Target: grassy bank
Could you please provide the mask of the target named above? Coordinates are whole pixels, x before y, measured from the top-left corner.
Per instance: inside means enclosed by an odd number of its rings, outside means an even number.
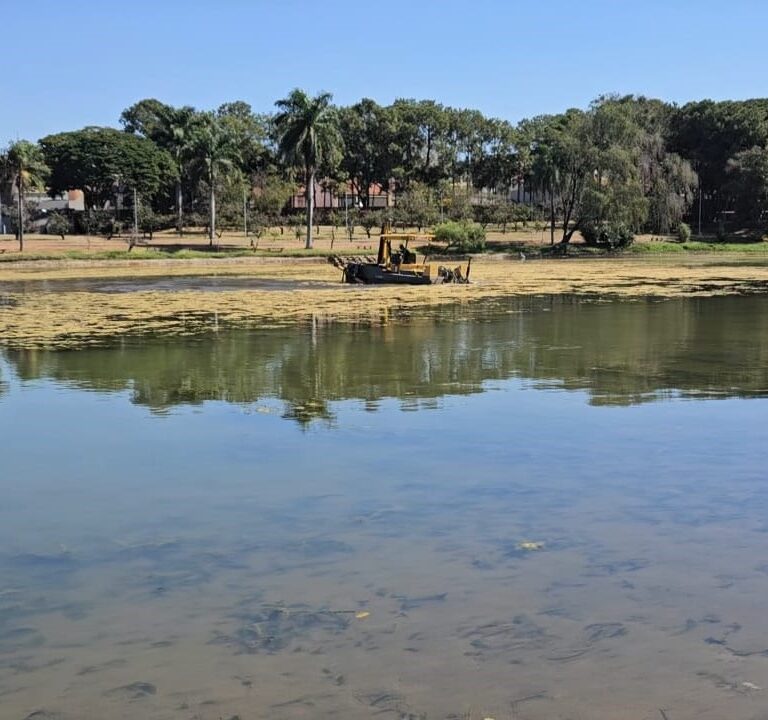
[[[327,226],[321,226],[316,233],[314,250],[304,250],[304,239],[287,232],[281,235],[276,230],[259,239],[235,233],[225,233],[212,248],[203,234],[191,232],[182,237],[170,232],[157,233],[152,241],[146,241],[129,251],[125,238],[68,236],[64,239],[48,235],[31,235],[27,237],[24,252],[18,252],[16,242],[9,236],[0,237],[0,264],[28,261],[53,260],[136,261],[265,257],[280,257],[291,258],[325,256],[334,253],[345,255],[375,255],[378,240],[375,231],[370,238],[358,228],[351,239]],[[626,252],[633,255],[728,253],[753,255],[768,254],[768,242],[761,241],[760,233],[736,233],[728,242],[719,242],[714,235],[700,236],[681,244],[672,236],[639,235]],[[528,226],[502,232],[494,229],[487,232],[486,255],[517,255],[521,252],[530,257],[544,256],[551,252],[549,232],[538,227]],[[622,253],[609,253],[604,249],[586,246],[577,232],[569,248],[570,256],[585,258],[609,254],[614,257]],[[442,253],[443,245],[429,247],[429,254]],[[419,242],[420,254],[427,246]]]
[[[111,250],[89,251],[76,250],[56,252],[0,254],[0,263],[9,263],[48,260],[132,260],[136,261],[151,260],[215,259],[257,257],[285,257],[289,258],[308,257],[324,257],[329,253],[324,250],[314,249],[292,248],[279,251],[240,249],[214,250],[199,250],[191,249],[169,250],[157,248],[140,248],[132,250]]]
[[[740,243],[724,242],[691,241],[683,243],[668,241],[637,242],[628,249],[629,253],[641,255],[645,254],[706,253],[764,254],[768,255],[768,242]]]

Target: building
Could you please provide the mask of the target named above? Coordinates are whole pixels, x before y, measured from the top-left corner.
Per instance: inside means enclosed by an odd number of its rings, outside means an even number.
[[[324,210],[340,209],[358,207],[363,207],[365,202],[356,192],[352,184],[348,183],[340,188],[332,189],[328,184],[321,181],[315,181],[314,192],[314,203],[315,209]],[[394,205],[394,192],[393,183],[386,189],[378,183],[374,183],[370,186],[368,196],[370,209],[383,209]],[[290,205],[291,209],[304,209],[306,205],[306,199],[303,187],[299,187],[297,193],[291,198]]]

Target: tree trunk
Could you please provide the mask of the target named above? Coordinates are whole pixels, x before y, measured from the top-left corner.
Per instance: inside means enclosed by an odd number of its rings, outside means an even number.
[[[209,246],[213,246],[215,234],[216,212],[215,181],[214,177],[212,174],[210,185],[210,194],[209,229]]]
[[[18,195],[18,230],[19,252],[23,252],[24,248],[24,204],[23,197],[24,193],[23,178],[23,172],[22,168],[19,168]]]
[[[313,190],[314,188],[314,170],[308,168],[305,174],[306,182],[305,194],[306,198],[307,226],[305,249],[313,249],[313,236],[312,238],[313,224],[314,196]]]
[[[182,187],[181,180],[177,181],[176,194],[177,216],[177,231],[180,237],[183,236],[183,222]]]
[[[554,246],[555,240],[554,241],[555,232],[555,217],[554,194],[554,190],[551,185],[549,190],[550,198],[550,244]]]

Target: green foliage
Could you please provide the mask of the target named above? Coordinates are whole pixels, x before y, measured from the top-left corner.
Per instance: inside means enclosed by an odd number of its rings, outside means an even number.
[[[322,165],[329,173],[338,165],[341,155],[342,141],[338,128],[338,118],[335,110],[331,105],[332,96],[328,93],[322,93],[311,99],[303,90],[295,89],[285,98],[275,103],[279,111],[274,120],[280,157],[290,166],[302,168],[307,206],[306,231],[306,249],[312,249],[313,201],[314,185],[317,171]]]
[[[40,141],[46,161],[51,170],[49,185],[50,191],[55,194],[78,188],[84,192],[86,207],[91,208],[102,207],[113,198],[118,186],[136,189],[143,197],[152,198],[165,186],[172,186],[178,174],[172,157],[150,140],[108,128],[89,127],[82,130],[47,136]]]
[[[25,190],[38,190],[43,189],[49,174],[49,169],[45,162],[45,158],[39,145],[25,140],[18,140],[10,145],[5,154],[7,165],[6,173],[16,187],[21,190],[23,196]]]
[[[587,245],[595,247],[605,247],[609,249],[629,247],[633,243],[634,235],[630,228],[626,225],[622,223],[606,222],[600,223],[589,223],[580,227],[581,233]]]
[[[371,231],[375,228],[379,228],[385,223],[385,214],[381,211],[373,211],[369,210],[367,211],[363,211],[360,215],[359,223],[364,229],[368,238],[371,238]]]
[[[243,222],[235,200],[219,196],[233,176],[253,180],[252,212],[277,219],[299,184],[309,188],[311,175],[324,187],[353,191],[367,210],[371,187],[395,188],[397,224],[425,228],[442,219],[474,219],[484,226],[527,223],[534,209],[558,226],[560,239],[567,242],[577,229],[606,223],[661,234],[673,233],[701,196],[702,218],[711,231],[724,210],[735,210],[735,223],[758,228],[768,223],[768,100],[697,102],[680,107],[641,97],[600,96],[589,108],[523,120],[516,127],[471,109],[450,108],[432,100],[398,99],[386,107],[366,98],[348,107],[334,108],[329,94],[310,97],[298,89],[278,103],[275,117],[258,114],[244,101],[227,102],[209,114],[147,98],[124,110],[120,120],[125,132],[97,127],[49,136],[41,141],[43,153],[24,165],[25,189],[48,187],[53,194],[68,189],[83,189],[88,209],[103,208],[120,191],[138,191],[160,215],[175,209],[179,228],[183,225],[182,206],[198,212],[219,210],[219,224],[234,228]],[[18,173],[8,151],[0,153],[0,196],[8,206]],[[470,207],[477,190],[494,190],[499,203]],[[524,185],[523,204],[509,205],[501,198],[521,200],[520,185]],[[210,217],[204,221],[213,238],[217,219]],[[18,151],[26,147],[34,156],[36,145],[20,141]],[[46,162],[52,172],[46,185]]]
[[[281,214],[297,191],[297,185],[275,173],[269,173],[258,174],[252,181],[253,188],[250,201],[250,205],[253,210],[271,218],[276,218]]]
[[[403,227],[417,227],[420,232],[423,228],[434,224],[439,218],[438,209],[433,192],[425,185],[420,183],[413,183],[407,190],[398,196],[394,214],[394,221]]]
[[[690,226],[684,222],[680,222],[677,228],[677,238],[680,243],[685,243],[690,241],[692,235]]]
[[[455,192],[448,197],[443,199],[446,214],[449,219],[458,221],[471,220],[473,216],[473,208],[469,197],[466,192]]]
[[[434,230],[435,240],[447,243],[447,249],[463,253],[482,251],[485,247],[485,230],[480,224],[466,221],[448,221],[437,225]]]
[[[112,211],[99,209],[89,209],[77,216],[77,226],[88,235],[103,235],[111,238],[115,233],[117,229],[114,215]]]
[[[60,213],[55,212],[50,215],[46,224],[46,233],[60,236],[63,241],[66,234],[70,232],[71,224],[68,218]]]
[[[768,225],[768,147],[753,147],[738,153],[729,160],[727,168],[728,176],[727,189],[735,198],[736,211],[742,224],[754,227]]]
[[[380,106],[372,100],[366,98],[352,106],[339,109],[338,113],[340,134],[343,138],[344,149],[339,168],[343,176],[350,179],[353,190],[366,208],[369,204],[369,191],[374,182],[386,187],[393,176],[399,160],[398,148],[394,142],[396,130],[395,118],[391,109]]]
[[[170,214],[162,214],[156,213],[148,204],[140,203],[138,210],[138,225],[139,229],[144,235],[148,236],[151,241],[155,232],[170,229],[175,226],[175,217]]]
[[[6,230],[18,236],[19,224],[19,213],[17,203],[4,207],[3,213],[7,215],[10,221]],[[33,228],[33,219],[36,208],[34,204],[29,202],[25,202],[23,216],[23,228],[25,232],[30,232]]]

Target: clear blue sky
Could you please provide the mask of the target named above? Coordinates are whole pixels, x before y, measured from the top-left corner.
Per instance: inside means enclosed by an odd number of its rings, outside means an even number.
[[[95,125],[117,125],[121,110],[145,96],[209,110],[228,100],[242,99],[264,112],[294,87],[331,91],[339,104],[349,104],[367,96],[386,104],[398,97],[431,98],[450,106],[477,108],[487,114],[516,121],[524,117],[586,105],[599,94],[611,92],[643,94],[681,103],[707,97],[718,99],[768,96],[768,3],[763,0],[647,0],[643,2],[623,0],[390,0],[349,2],[345,0],[184,0],[128,0],[124,2],[16,2],[0,0],[0,42],[4,66],[0,83],[0,146],[17,137],[35,140],[48,133]]]

